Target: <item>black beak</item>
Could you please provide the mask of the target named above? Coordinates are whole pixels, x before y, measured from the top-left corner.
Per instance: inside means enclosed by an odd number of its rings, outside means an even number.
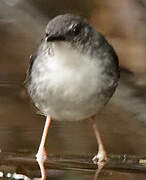
[[[45,36],[47,36],[47,41],[65,41],[65,37],[61,35],[50,35],[49,37],[49,34]]]

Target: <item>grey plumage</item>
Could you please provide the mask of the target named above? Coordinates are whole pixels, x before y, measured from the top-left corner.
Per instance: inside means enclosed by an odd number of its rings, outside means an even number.
[[[42,42],[29,68],[26,80],[26,86],[31,97],[37,108],[45,115],[49,115],[58,120],[78,120],[88,118],[96,114],[108,101],[115,91],[119,78],[119,70],[118,59],[113,49],[104,38],[96,29],[89,25],[86,20],[74,15],[67,14],[65,15],[58,16],[49,22],[46,28],[46,36]]]

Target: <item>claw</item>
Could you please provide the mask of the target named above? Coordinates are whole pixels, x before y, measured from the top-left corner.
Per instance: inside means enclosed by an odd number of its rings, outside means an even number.
[[[107,157],[106,152],[102,150],[103,151],[99,151],[97,155],[94,156],[92,160],[94,164],[97,164],[98,165],[102,163],[106,163],[107,159]]]

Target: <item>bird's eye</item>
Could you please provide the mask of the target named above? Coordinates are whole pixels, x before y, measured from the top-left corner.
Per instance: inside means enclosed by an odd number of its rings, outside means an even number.
[[[78,34],[79,33],[81,28],[80,24],[73,24],[69,27],[69,31],[74,32],[72,33]]]
[[[46,37],[48,37],[48,35],[50,34],[46,33]]]

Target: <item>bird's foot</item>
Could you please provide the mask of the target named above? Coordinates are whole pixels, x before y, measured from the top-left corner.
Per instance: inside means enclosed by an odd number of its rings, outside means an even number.
[[[92,160],[94,164],[101,165],[101,164],[105,165],[107,160],[107,156],[105,150],[100,150],[97,155],[94,156]]]
[[[92,160],[94,164],[98,165],[98,167],[95,173],[93,180],[97,180],[100,173],[102,169],[105,165],[107,160],[107,156],[105,150],[103,149],[102,151],[101,148],[97,155],[94,156]]]
[[[38,162],[45,162],[47,158],[47,154],[45,148],[43,147],[44,148],[39,148],[39,149],[36,155],[36,158]]]

